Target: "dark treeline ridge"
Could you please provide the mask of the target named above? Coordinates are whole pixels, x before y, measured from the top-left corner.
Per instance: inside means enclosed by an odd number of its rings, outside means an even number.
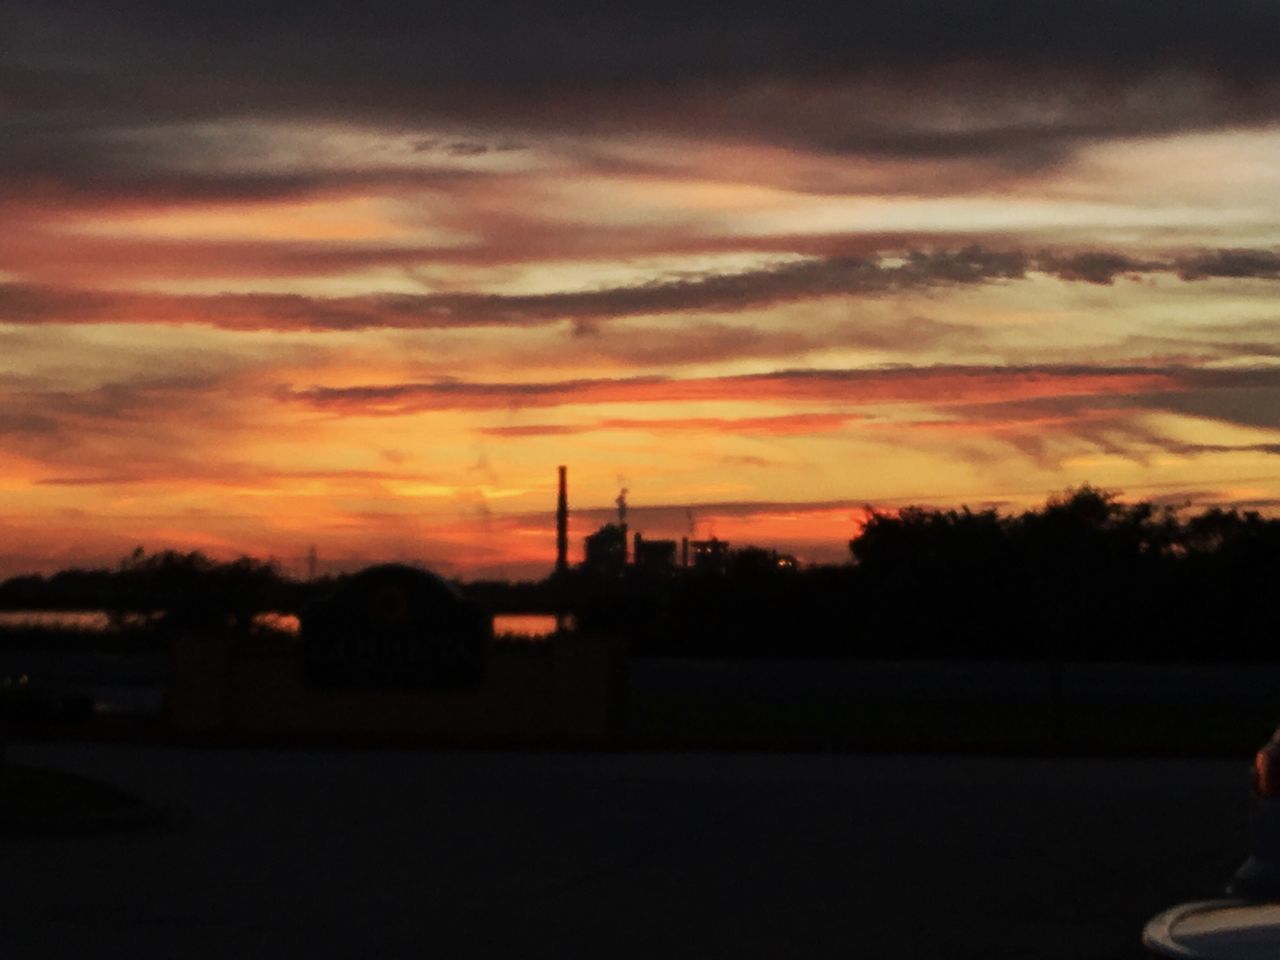
[[[1148,503],[1123,504],[1112,494],[1087,486],[1051,499],[1041,508],[1010,516],[991,510],[910,508],[894,513],[874,513],[850,545],[851,565],[793,571],[771,564],[765,551],[737,553],[721,578],[687,577],[620,592],[619,602],[605,592],[583,590],[582,625],[627,631],[635,651],[663,655],[767,655],[966,659],[1166,661],[1261,661],[1280,655],[1280,612],[1273,595],[1280,578],[1280,521],[1249,512],[1213,509],[1188,517],[1177,509]]]
[[[771,551],[752,547],[731,551],[721,571],[627,569],[619,576],[599,576],[580,570],[536,583],[474,583],[461,587],[470,598],[496,612],[563,612],[575,615],[581,630],[624,634],[636,654],[674,656],[846,656],[882,659],[1261,661],[1275,659],[1280,640],[1280,612],[1271,595],[1280,578],[1280,521],[1237,510],[1211,509],[1195,515],[1151,503],[1124,504],[1111,494],[1086,485],[1021,514],[913,507],[892,513],[874,511],[860,534],[851,541],[848,565],[794,569]],[[274,564],[246,558],[220,564],[198,553],[144,553],[140,548],[115,568],[16,577],[0,584],[0,609],[106,609],[124,629],[152,631],[216,624],[247,629],[255,613],[271,611],[299,613],[332,591],[342,578],[303,582],[284,576]]]
[[[145,624],[179,627],[214,623],[246,628],[256,614],[266,611],[294,611],[306,604],[309,586],[284,576],[274,563],[245,557],[229,562],[218,562],[199,552],[165,551],[149,554],[140,547],[113,569],[67,569],[46,577],[38,574],[21,575],[0,583],[0,609],[53,610],[101,610],[107,612],[119,629]]]

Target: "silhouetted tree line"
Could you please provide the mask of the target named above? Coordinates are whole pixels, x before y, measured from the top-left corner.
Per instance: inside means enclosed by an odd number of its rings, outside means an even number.
[[[851,564],[794,569],[759,547],[733,551],[721,572],[629,570],[622,576],[600,576],[581,570],[537,583],[477,583],[463,591],[489,611],[572,613],[583,630],[623,634],[638,654],[686,656],[851,656],[869,658],[977,658],[1117,660],[1266,660],[1280,647],[1280,615],[1271,593],[1280,578],[1280,522],[1252,512],[1212,509],[1193,516],[1153,503],[1123,504],[1112,494],[1085,486],[1021,514],[1002,515],[993,510],[910,508],[894,513],[874,512],[850,544]],[[256,612],[298,612],[340,587],[345,578],[300,582],[283,575],[275,565],[247,558],[220,564],[199,553],[137,551],[112,570],[67,570],[49,577],[22,576],[0,584],[0,608],[109,610],[125,625],[138,615],[157,614],[151,627],[247,626]]]
[[[70,569],[49,576],[29,575],[14,577],[0,584],[0,608],[54,610],[106,610],[120,627],[163,627],[222,626],[246,628],[255,614],[265,611],[292,611],[305,602],[302,585],[284,576],[274,563],[243,557],[231,562],[217,562],[199,552],[166,551],[149,554],[138,548],[113,569]]]
[[[1114,495],[1086,486],[1019,515],[1001,515],[994,510],[910,508],[894,513],[872,512],[861,533],[850,542],[851,565],[791,571],[754,560],[731,566],[722,577],[687,577],[584,594],[584,626],[627,631],[637,652],[673,655],[842,655],[875,658],[974,658],[1118,660],[1265,660],[1280,655],[1280,615],[1271,593],[1280,579],[1280,522],[1252,512],[1213,509],[1185,519],[1177,509],[1146,503],[1122,504]],[[628,602],[616,603],[609,590],[629,595]]]
[[[1123,505],[1111,494],[1087,486],[1020,515],[1002,517],[994,512],[907,510],[898,515],[873,515],[861,535],[850,543],[865,600],[865,627],[870,635],[882,637],[897,629],[923,655],[971,651],[981,655],[1097,659],[1271,659],[1280,644],[1280,621],[1270,590],[1280,575],[1280,522],[1249,512],[1214,509],[1184,520],[1176,509],[1145,503]]]

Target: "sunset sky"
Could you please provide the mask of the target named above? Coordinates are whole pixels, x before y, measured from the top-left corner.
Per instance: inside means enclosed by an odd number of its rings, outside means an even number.
[[[114,561],[137,545],[276,558],[294,573],[313,543],[325,571],[389,559],[420,561],[449,575],[531,577],[551,570],[557,464],[569,465],[573,555],[627,487],[633,526],[652,536],[708,535],[789,549],[807,561],[843,560],[864,505],[940,504],[1022,508],[1085,481],[1136,499],[1280,509],[1280,4],[1265,0],[1089,0],[1051,5],[1007,0],[691,5],[660,0],[619,13],[566,3],[18,3],[0,7],[0,575]]]

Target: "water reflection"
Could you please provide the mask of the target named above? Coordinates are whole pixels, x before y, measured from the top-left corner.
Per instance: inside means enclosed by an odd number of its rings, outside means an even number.
[[[0,611],[0,628],[16,629],[33,628],[39,629],[78,630],[93,632],[106,632],[111,626],[110,615],[105,611],[27,611]]]
[[[296,636],[300,631],[300,622],[298,617],[294,614],[278,612],[263,612],[255,615],[252,619],[253,627]]]
[[[556,615],[544,614],[497,614],[493,619],[494,635],[500,637],[505,635],[535,639],[544,639],[555,633],[557,625]]]
[[[44,610],[20,610],[16,611],[0,611],[0,629],[25,629],[70,630],[105,633],[114,628],[111,614],[103,610],[56,611]],[[510,636],[537,640],[544,639],[555,633],[558,619],[552,614],[498,614],[493,617],[494,636]],[[299,618],[293,614],[275,611],[260,613],[254,616],[252,623],[257,628],[296,636],[300,629]],[[130,626],[143,625],[156,614],[132,614],[125,617],[124,624]]]
[[[508,636],[538,640],[544,639],[555,633],[558,619],[553,615],[539,614],[498,614],[493,617],[494,635],[498,637]],[[297,636],[300,630],[299,618],[295,615],[277,612],[267,612],[256,615],[252,622],[255,627]]]

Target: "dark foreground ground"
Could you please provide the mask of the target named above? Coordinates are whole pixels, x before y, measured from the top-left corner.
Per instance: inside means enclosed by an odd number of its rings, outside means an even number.
[[[607,739],[622,748],[838,750],[858,752],[971,752],[985,754],[1249,758],[1280,723],[1280,663],[1080,663],[975,661],[864,661],[849,659],[770,659],[710,660],[632,657],[627,662],[622,721]],[[25,673],[54,690],[80,692],[98,701],[95,723],[47,731],[53,737],[150,742],[182,739],[162,718],[170,671],[168,656],[0,648],[0,676]],[[415,744],[413,733],[381,737],[383,743]],[[266,744],[273,738],[241,731],[241,743]],[[513,730],[508,746],[531,745]],[[447,734],[437,733],[434,742],[450,742]],[[433,742],[430,735],[418,735],[416,743]]]
[[[628,957],[1097,958],[1140,958],[1139,933],[1148,916],[1178,901],[1215,895],[1244,852],[1247,761],[1053,759],[809,754],[523,754],[410,751],[288,751],[42,744],[13,746],[10,760],[100,778],[176,811],[172,825],[143,831],[5,837],[0,869],[0,937],[6,957]]]
[[[630,659],[626,736],[640,742],[891,752],[948,752],[1250,758],[1276,727],[1280,664],[1081,663],[976,661],[734,660]]]

